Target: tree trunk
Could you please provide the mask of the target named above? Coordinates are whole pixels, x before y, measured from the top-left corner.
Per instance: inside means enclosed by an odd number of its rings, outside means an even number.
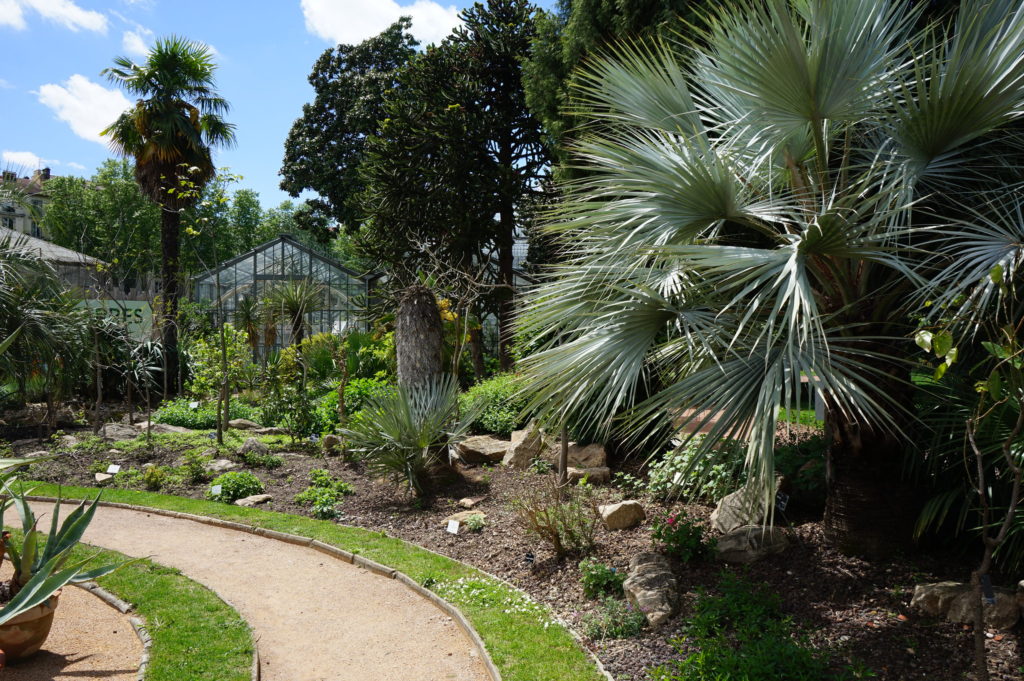
[[[500,227],[498,250],[499,278],[501,286],[498,290],[499,302],[498,320],[499,340],[499,364],[501,371],[505,372],[513,370],[513,359],[512,355],[514,315],[515,311],[514,292],[513,250],[515,226],[514,207],[510,204],[503,207],[499,215]]]
[[[830,440],[826,455],[826,503],[824,523],[825,538],[845,553],[883,557],[909,546],[918,508],[915,491],[912,486],[903,480],[902,469],[903,450],[909,445],[897,438],[848,420],[831,410],[826,416],[826,437]]]
[[[419,284],[413,284],[400,293],[395,335],[399,385],[407,390],[422,385],[439,376],[442,370],[443,327],[435,296],[431,290]]]
[[[486,377],[486,370],[481,336],[482,332],[480,326],[476,325],[469,328],[469,343],[470,351],[476,382],[483,381]]]
[[[163,207],[161,211],[162,285],[162,297],[161,323],[163,351],[165,359],[165,392],[177,394],[179,382],[178,322],[180,250],[180,213]]]

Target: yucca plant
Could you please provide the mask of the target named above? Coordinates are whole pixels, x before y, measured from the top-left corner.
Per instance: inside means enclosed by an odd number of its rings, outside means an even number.
[[[479,409],[476,405],[471,405],[460,414],[458,381],[453,376],[447,375],[410,388],[400,387],[369,398],[367,404],[340,434],[346,439],[349,451],[365,461],[371,475],[387,479],[400,486],[405,486],[421,497],[429,491],[435,478],[445,472],[448,466],[448,448],[464,438]]]
[[[301,279],[287,282],[271,289],[264,304],[266,313],[272,317],[289,325],[291,332],[290,343],[295,344],[301,342],[309,328],[308,315],[323,308],[324,304],[325,286],[309,279]]]
[[[1018,207],[1024,145],[1013,126],[1024,112],[1024,16],[1021,0],[964,0],[955,22],[918,29],[920,13],[911,2],[882,0],[736,0],[708,13],[704,26],[678,43],[627,44],[577,75],[581,118],[596,122],[576,142],[574,154],[584,178],[569,187],[551,228],[567,255],[528,301],[520,327],[536,348],[520,365],[533,394],[532,407],[557,424],[575,416],[606,428],[624,409],[623,427],[639,431],[649,420],[690,409],[692,423],[717,415],[707,447],[724,437],[744,436],[748,474],[769,499],[773,492],[773,448],[779,407],[796,408],[804,377],[824,396],[829,447],[825,535],[846,549],[881,553],[908,540],[913,519],[912,494],[901,482],[901,463],[915,445],[913,334],[931,283],[947,265],[955,281],[978,280],[976,269],[956,266],[971,255],[948,247],[936,261],[935,231],[956,221],[975,224],[1006,212],[993,195]],[[662,387],[644,400],[635,400],[637,384],[652,375]]]
[[[14,540],[10,533],[4,532],[0,563],[6,556],[13,565],[14,573],[8,583],[9,600],[0,611],[0,625],[22,613],[48,600],[57,590],[70,583],[86,582],[110,573],[122,566],[124,562],[86,570],[92,558],[70,563],[71,552],[81,539],[93,517],[99,501],[99,496],[88,506],[82,501],[63,522],[59,522],[61,501],[57,500],[54,507],[50,530],[44,541],[36,528],[38,521],[21,488],[7,482],[3,483],[3,492],[10,497],[0,505],[0,517],[13,504],[20,517],[23,535],[20,543]]]

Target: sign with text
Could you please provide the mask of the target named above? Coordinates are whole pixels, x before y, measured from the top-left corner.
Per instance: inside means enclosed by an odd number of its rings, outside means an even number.
[[[153,314],[151,304],[147,301],[125,300],[106,300],[88,299],[79,304],[92,310],[95,315],[109,317],[126,326],[132,337],[140,340],[149,336],[153,325]]]

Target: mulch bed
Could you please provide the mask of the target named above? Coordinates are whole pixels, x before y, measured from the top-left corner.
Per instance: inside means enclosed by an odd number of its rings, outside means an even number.
[[[785,552],[742,569],[707,561],[673,565],[686,592],[682,613],[662,628],[628,640],[585,641],[618,681],[646,680],[646,668],[680,656],[670,641],[683,635],[688,612],[699,589],[713,590],[723,569],[743,571],[781,597],[784,610],[815,647],[833,652],[837,665],[856,659],[883,681],[918,679],[957,681],[972,677],[972,633],[969,627],[924,617],[908,608],[914,584],[946,580],[966,581],[972,563],[924,553],[897,556],[871,562],[840,554],[824,542],[821,525],[815,519],[792,516],[796,543]],[[510,503],[546,482],[544,476],[497,467],[463,469],[461,477],[426,502],[398,492],[391,485],[370,478],[360,463],[313,456],[294,445],[281,468],[255,471],[275,499],[265,508],[304,515],[309,510],[293,502],[293,497],[307,487],[310,469],[323,468],[351,483],[357,492],[343,501],[340,522],[382,531],[473,565],[509,581],[547,605],[578,632],[583,619],[597,604],[583,596],[577,559],[558,561],[550,550],[522,531]],[[636,529],[612,532],[598,528],[596,558],[624,571],[632,555],[652,550],[651,521],[660,514],[684,509],[690,517],[705,523],[712,509],[699,505],[670,504],[644,499],[648,520]],[[988,644],[992,680],[1019,681],[1024,660],[1019,626],[1012,632],[993,632]],[[69,484],[95,484],[86,469],[91,457],[83,454],[36,466],[31,477]],[[486,526],[479,532],[446,533],[444,518],[460,510],[459,498],[485,496],[478,508],[487,515]],[[181,456],[178,452],[158,450],[145,454],[145,462],[171,465]],[[623,491],[604,486],[597,491],[602,502],[625,499]],[[202,498],[206,485],[164,490],[184,496]],[[18,454],[39,449],[39,443],[18,446]],[[527,553],[535,554],[532,564],[527,562]],[[122,463],[141,466],[142,460]]]

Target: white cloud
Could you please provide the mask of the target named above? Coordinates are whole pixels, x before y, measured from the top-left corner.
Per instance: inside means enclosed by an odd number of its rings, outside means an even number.
[[[86,166],[76,162],[67,162],[65,165],[76,170],[82,171],[86,170]]]
[[[144,57],[149,53],[150,47],[149,42],[154,35],[152,31],[139,26],[137,30],[124,32],[123,36],[122,45],[123,49],[130,54]]]
[[[100,136],[100,132],[116,120],[119,115],[132,105],[129,101],[118,89],[107,89],[79,74],[75,74],[62,84],[46,84],[41,86],[37,94],[40,103],[52,109],[56,114],[57,118],[68,123],[75,134],[84,139],[106,145],[108,140]]]
[[[55,165],[59,165],[60,161],[42,158],[30,151],[18,151],[4,150],[0,155],[0,159],[6,167],[21,171],[34,170],[46,166]]]
[[[0,89],[12,89],[14,86],[8,81],[2,78],[0,78]]]
[[[380,33],[402,16],[412,16],[412,34],[424,44],[439,42],[459,24],[457,8],[453,5],[445,6],[432,0],[415,0],[412,4],[401,5],[395,0],[300,0],[307,30],[317,36],[334,43],[355,44]]]
[[[24,10],[30,9],[49,21],[56,23],[76,32],[82,29],[106,34],[108,23],[106,16],[99,12],[83,9],[72,0],[0,0],[0,26],[5,25],[21,30],[26,28]]]

